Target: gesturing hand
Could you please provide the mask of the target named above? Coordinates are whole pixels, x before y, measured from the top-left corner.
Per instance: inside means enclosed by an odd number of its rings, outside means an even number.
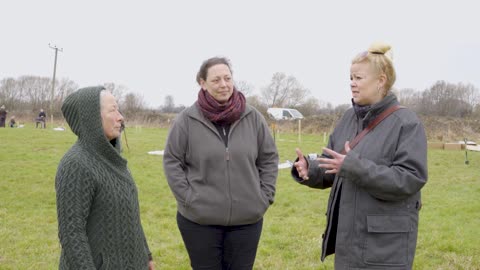
[[[298,173],[299,177],[303,179],[304,180],[308,180],[308,164],[300,149],[298,148],[296,148],[296,152],[298,157],[298,161],[294,163],[294,165]]]
[[[326,169],[325,173],[328,174],[334,174],[338,173],[343,163],[344,159],[346,155],[341,154],[334,151],[328,148],[323,148],[324,152],[333,157],[331,158],[318,158],[319,163],[320,161],[319,167],[324,168]],[[349,145],[349,141],[346,141],[345,144],[344,148],[346,153],[347,153],[351,150]]]

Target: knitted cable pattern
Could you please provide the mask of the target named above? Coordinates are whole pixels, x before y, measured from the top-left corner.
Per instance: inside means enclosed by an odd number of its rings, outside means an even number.
[[[59,164],[55,181],[59,237],[62,249],[60,258],[59,269],[148,269],[148,262],[150,252],[145,238],[140,219],[137,189],[132,177],[127,167],[127,161],[120,156],[120,139],[109,142],[104,135],[101,121],[100,104],[100,92],[102,87],[82,88],[68,97],[62,107],[62,111],[73,132],[78,136],[78,140],[64,156]]]

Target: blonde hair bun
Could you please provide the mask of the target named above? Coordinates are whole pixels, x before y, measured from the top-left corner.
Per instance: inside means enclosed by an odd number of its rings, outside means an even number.
[[[393,53],[389,44],[382,42],[373,42],[375,43],[371,44],[368,50],[369,53],[376,54],[382,54],[386,56],[391,60],[393,60]]]

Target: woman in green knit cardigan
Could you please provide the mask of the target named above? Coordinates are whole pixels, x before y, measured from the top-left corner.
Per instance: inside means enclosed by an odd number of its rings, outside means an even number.
[[[126,161],[120,154],[120,137],[122,130],[123,118],[113,95],[102,87],[91,87],[78,90],[66,98],[62,106],[62,112],[71,129],[79,138],[64,156],[59,164],[55,181],[59,235],[62,250],[58,269],[154,269],[153,263],[146,239],[141,225],[137,190]]]

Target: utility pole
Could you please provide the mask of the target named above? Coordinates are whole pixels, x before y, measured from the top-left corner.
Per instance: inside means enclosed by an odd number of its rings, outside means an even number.
[[[50,48],[55,50],[54,68],[53,73],[52,85],[51,96],[50,111],[52,128],[53,126],[53,111],[54,97],[55,81],[56,73],[56,69],[57,57],[58,51],[63,52],[63,48],[59,48],[55,46],[57,45],[51,46],[49,42],[49,46]]]

